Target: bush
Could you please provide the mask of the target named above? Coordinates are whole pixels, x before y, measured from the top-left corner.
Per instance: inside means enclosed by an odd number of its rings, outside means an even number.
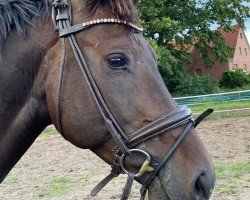
[[[176,92],[178,95],[178,96],[197,95],[201,95],[214,93],[218,93],[220,90],[219,86],[219,82],[215,80],[209,76],[195,76],[187,75],[176,88]]]
[[[233,88],[242,87],[250,83],[250,79],[248,75],[242,70],[240,69],[236,69],[235,71],[231,71],[225,72],[223,73],[222,78],[220,81],[220,85],[225,88]]]

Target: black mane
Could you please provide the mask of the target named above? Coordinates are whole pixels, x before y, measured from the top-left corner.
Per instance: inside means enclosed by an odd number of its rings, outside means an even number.
[[[44,11],[48,8],[50,0],[1,0],[0,3],[0,45],[7,37],[10,32],[15,28],[20,35],[25,35],[27,31],[27,24],[31,24],[31,19],[35,16],[39,16],[44,13]]]

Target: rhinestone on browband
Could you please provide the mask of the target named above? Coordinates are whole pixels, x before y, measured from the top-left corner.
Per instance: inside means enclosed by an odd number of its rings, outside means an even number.
[[[105,19],[100,19],[92,20],[88,22],[85,22],[82,24],[84,28],[86,28],[93,25],[102,24],[120,24],[125,25],[139,32],[142,32],[143,30],[143,28],[137,27],[139,26],[133,24],[129,22],[124,21],[112,18],[103,18]]]

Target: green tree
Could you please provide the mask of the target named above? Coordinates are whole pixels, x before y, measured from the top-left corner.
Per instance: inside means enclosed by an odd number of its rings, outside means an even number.
[[[219,82],[213,79],[209,76],[193,76],[187,75],[185,79],[176,87],[176,91],[175,91],[178,96],[198,95],[201,95],[215,93],[220,92],[219,83]]]
[[[242,87],[250,83],[250,79],[248,75],[242,70],[240,69],[235,69],[237,70],[233,71],[224,72],[221,80],[220,81],[221,86],[225,88],[231,88]]]
[[[226,62],[232,57],[232,49],[226,45],[224,40],[220,33],[212,30],[211,29],[212,24],[216,24],[220,27],[232,32],[231,27],[232,22],[236,22],[244,29],[244,19],[249,13],[249,5],[243,4],[245,2],[250,2],[250,0],[242,1],[244,0],[137,0],[143,26],[145,30],[144,34],[157,52],[159,69],[167,86],[168,86],[171,92],[174,92],[179,81],[185,77],[185,71],[182,67],[191,62],[191,59],[189,53],[189,48],[199,37],[199,43],[196,43],[200,49],[206,67],[212,67],[214,63],[207,51],[206,46],[212,42],[217,45],[211,48],[219,61]]]

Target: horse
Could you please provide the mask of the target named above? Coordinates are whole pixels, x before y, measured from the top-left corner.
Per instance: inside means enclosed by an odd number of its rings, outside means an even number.
[[[209,199],[215,184],[215,175],[213,163],[204,145],[196,133],[195,128],[212,110],[206,112],[194,122],[190,109],[176,104],[165,86],[157,69],[156,55],[142,34],[139,25],[138,13],[133,0],[23,0],[0,1],[0,4],[0,146],[0,184],[13,167],[47,126],[53,123],[64,139],[76,146],[83,149],[89,149],[112,167],[112,171],[90,194],[95,195],[112,179],[122,173],[126,173],[128,177],[121,199],[128,199],[134,179],[143,185],[141,191],[143,200],[148,190],[148,199],[173,199],[198,200]]]

